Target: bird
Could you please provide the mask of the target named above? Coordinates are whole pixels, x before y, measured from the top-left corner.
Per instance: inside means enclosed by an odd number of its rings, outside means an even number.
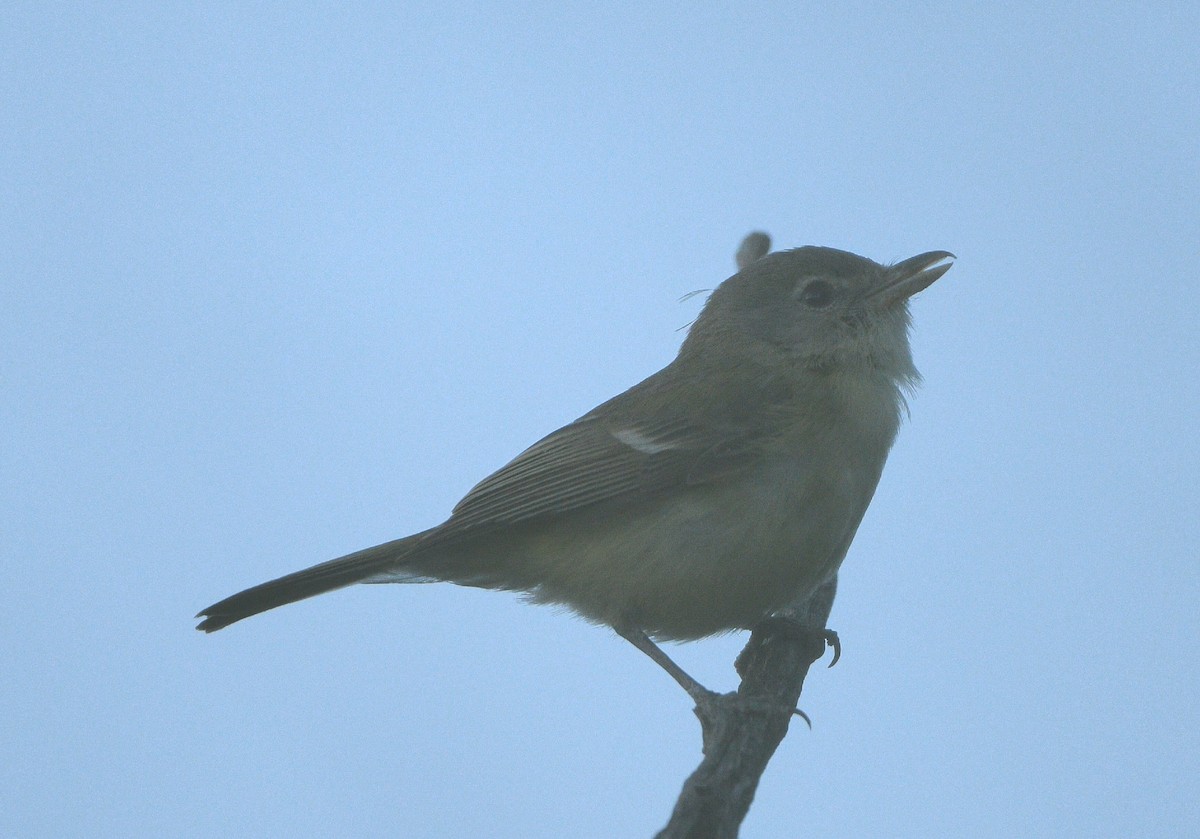
[[[907,406],[905,397],[920,380],[911,356],[909,299],[948,272],[955,255],[935,249],[887,266],[835,247],[807,246],[769,253],[767,234],[748,235],[737,255],[738,271],[713,290],[669,365],[537,442],[469,490],[442,524],[247,588],[200,611],[197,629],[210,633],[267,610],[357,583],[441,581],[520,593],[533,602],[563,605],[593,623],[609,626],[658,663],[695,698],[708,693],[654,642],[691,640],[754,627],[786,606],[803,601],[836,575],[870,502]]]

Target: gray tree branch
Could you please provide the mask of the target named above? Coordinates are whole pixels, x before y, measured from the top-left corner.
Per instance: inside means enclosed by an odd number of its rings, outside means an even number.
[[[754,797],[759,779],[797,712],[797,705],[809,667],[823,656],[827,642],[837,651],[836,635],[825,629],[836,591],[836,577],[815,592],[808,602],[767,619],[753,631],[750,639],[734,664],[742,680],[737,692],[714,696],[694,709],[702,725],[703,760],[684,785],[668,824],[657,834],[656,839],[734,839]]]

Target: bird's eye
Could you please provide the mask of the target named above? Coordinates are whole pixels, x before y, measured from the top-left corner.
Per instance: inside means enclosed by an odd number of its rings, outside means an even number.
[[[799,296],[803,303],[813,308],[824,308],[832,302],[834,295],[833,285],[826,281],[818,279],[808,282],[802,289]]]

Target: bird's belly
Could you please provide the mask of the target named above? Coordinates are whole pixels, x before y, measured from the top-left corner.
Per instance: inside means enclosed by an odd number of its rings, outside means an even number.
[[[795,464],[784,461],[757,475],[724,487],[699,487],[615,523],[591,527],[581,522],[586,538],[573,538],[570,553],[559,553],[546,544],[534,552],[550,559],[540,570],[541,584],[531,593],[536,600],[564,603],[590,619],[609,624],[629,621],[659,639],[691,639],[739,628],[749,628],[774,611],[814,590],[838,568],[879,475],[840,467],[815,469],[812,464]]]

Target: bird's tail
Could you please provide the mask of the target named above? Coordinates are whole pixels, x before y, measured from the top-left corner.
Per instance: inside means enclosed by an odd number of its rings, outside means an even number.
[[[263,583],[233,595],[202,610],[196,617],[205,619],[195,628],[207,632],[213,632],[255,614],[352,584],[367,581],[385,572],[398,570],[397,566],[411,550],[422,534],[411,536],[372,547]]]

